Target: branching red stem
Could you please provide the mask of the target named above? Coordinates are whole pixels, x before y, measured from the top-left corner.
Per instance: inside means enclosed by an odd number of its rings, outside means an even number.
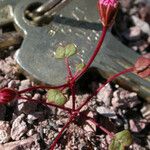
[[[55,139],[52,145],[51,146],[50,150],[54,150],[55,147],[58,141],[62,135],[64,131],[69,125],[72,121],[74,119],[75,115],[71,115],[71,116],[68,121],[59,133]]]
[[[84,106],[91,100],[93,96],[97,95],[98,92],[104,87],[105,87],[105,85],[116,79],[118,77],[122,75],[133,71],[134,69],[134,67],[132,67],[127,69],[126,69],[116,74],[111,77],[103,84],[91,95],[89,96],[85,102],[83,102],[83,104],[76,110],[80,111],[82,108]]]
[[[72,73],[68,59],[69,58],[65,58],[65,62],[67,70],[67,83],[62,85],[56,86],[35,86],[18,91],[18,95],[17,98],[20,99],[24,99],[29,101],[43,104],[51,106],[62,109],[63,110],[68,112],[70,116],[67,122],[58,134],[52,144],[50,148],[50,150],[54,150],[55,147],[63,133],[74,119],[77,115],[81,115],[79,116],[84,117],[88,120],[94,124],[103,131],[107,134],[112,138],[114,137],[114,133],[109,132],[106,128],[103,127],[99,124],[92,118],[87,116],[88,115],[82,115],[82,113],[80,111],[84,106],[88,104],[88,103],[93,97],[94,96],[98,94],[98,93],[105,85],[114,80],[118,77],[122,75],[133,71],[134,69],[134,67],[129,68],[122,71],[116,74],[111,77],[103,84],[92,94],[76,109],[76,105],[75,104],[76,100],[75,93],[75,84],[78,79],[86,72],[93,62],[98,53],[99,52],[107,32],[107,27],[103,26],[102,32],[96,47],[93,53],[89,59],[86,65],[81,72],[77,72],[74,74]],[[66,106],[61,106],[51,103],[47,103],[45,99],[37,100],[30,98],[20,95],[26,92],[30,92],[34,90],[41,89],[59,89],[62,91],[66,88],[70,88],[72,97],[72,108],[64,107]]]
[[[36,100],[31,98],[28,98],[21,96],[16,97],[19,99],[23,99],[34,102],[39,103],[40,103],[54,107],[59,108],[65,111],[70,112],[71,112],[72,109],[71,109],[67,107],[57,105],[50,103],[45,102],[45,100],[41,101]]]
[[[54,86],[35,86],[22,90],[18,91],[19,95],[20,94],[27,92],[28,92],[39,89],[57,89],[64,88],[68,87],[68,84],[62,84],[64,85]]]
[[[75,104],[76,99],[75,94],[75,85],[72,85],[71,89],[72,97],[72,108],[74,111],[76,107]]]
[[[107,27],[103,27],[102,32],[102,33],[99,40],[97,45],[94,51],[94,52],[90,58],[88,62],[81,72],[76,76],[75,76],[73,80],[76,81],[78,80],[76,79],[79,79],[88,69],[94,60],[96,56],[100,50],[101,47],[105,37],[107,31]]]
[[[74,78],[72,74],[68,60],[68,58],[65,58],[65,64],[67,68],[68,76],[69,87],[70,87],[72,98],[72,109],[75,110],[75,84],[73,80]]]
[[[72,78],[73,78],[73,77],[69,63],[68,58],[65,58],[65,63],[67,70],[69,79]]]
[[[114,137],[114,133],[109,132],[106,128],[103,127],[99,124],[92,118],[90,117],[88,117],[86,118],[94,124],[100,129],[112,138]]]

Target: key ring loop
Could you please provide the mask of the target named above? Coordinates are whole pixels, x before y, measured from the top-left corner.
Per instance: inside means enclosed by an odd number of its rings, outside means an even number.
[[[48,0],[32,12],[28,13],[28,14],[32,19],[34,24],[38,26],[42,26],[44,23],[44,25],[50,22],[51,21],[51,17],[56,14],[57,11],[59,11],[66,5],[73,0]]]
[[[49,0],[43,4],[34,11],[35,15],[40,15],[41,16],[42,15],[51,9],[63,0]]]
[[[30,23],[27,19],[26,17],[25,19],[25,10],[32,4],[41,3],[43,3],[47,1],[45,0],[32,0],[32,3],[31,2],[30,0],[25,0],[27,1],[20,1],[16,6],[14,10],[14,19],[15,23],[18,27],[19,29],[23,31],[26,36],[27,32],[28,31],[32,32],[33,30],[37,30],[38,27],[38,29],[41,27],[35,26],[34,26],[31,24]]]

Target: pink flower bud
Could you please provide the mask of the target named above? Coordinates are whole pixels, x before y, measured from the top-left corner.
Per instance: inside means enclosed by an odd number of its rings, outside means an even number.
[[[110,27],[114,21],[114,20],[116,16],[119,5],[119,1],[117,0],[99,0],[98,5],[99,13],[101,21],[103,25],[103,26],[108,27]]]
[[[17,91],[13,90],[14,89],[5,88],[3,89],[1,89],[0,92],[0,104],[5,104],[13,100],[17,97],[18,94]]]

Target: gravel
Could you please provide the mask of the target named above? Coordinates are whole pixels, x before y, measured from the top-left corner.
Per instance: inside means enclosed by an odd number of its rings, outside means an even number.
[[[24,150],[47,150],[52,142],[68,119],[67,114],[61,110],[35,103],[31,103],[23,99],[19,99],[8,104],[0,106],[0,150],[15,150],[19,149]],[[88,115],[95,118],[101,125],[115,133],[124,129],[128,128],[132,133],[134,141],[130,148],[134,150],[147,150],[150,146],[150,131],[148,130],[150,119],[150,105],[145,102],[135,93],[113,84],[107,84],[87,106],[83,107],[82,111],[90,110],[89,111]],[[129,47],[141,54],[149,53],[150,41],[150,18],[147,16],[150,16],[148,1],[138,0],[121,0],[122,6],[120,11],[121,21],[119,19],[112,29],[113,34]],[[58,144],[56,150],[85,150],[83,149],[90,150],[92,149],[97,150],[102,149],[107,150],[107,147],[110,142],[110,138],[100,130],[98,130],[94,124],[85,122],[80,118],[82,125],[72,123],[59,141],[59,146]],[[9,50],[6,56],[0,53],[3,57],[0,56],[0,88],[7,87],[21,90],[23,89],[37,84],[22,73],[19,69],[14,59],[14,53]],[[78,106],[91,94],[85,88],[83,94],[82,91],[78,91],[76,98],[77,98],[76,105]],[[45,91],[40,90],[38,91],[34,91],[23,96],[32,98],[38,101],[40,99],[44,97]],[[89,77],[86,83],[86,87],[91,88],[91,92],[95,88],[95,84],[91,85],[92,82]],[[70,102],[72,98],[70,95],[70,100],[65,104],[68,108],[72,106]],[[94,83],[99,86],[103,83]]]

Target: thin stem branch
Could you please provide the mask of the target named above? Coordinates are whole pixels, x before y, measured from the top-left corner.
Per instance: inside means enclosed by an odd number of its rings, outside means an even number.
[[[114,133],[109,132],[106,128],[103,127],[99,124],[92,118],[90,117],[88,117],[86,118],[94,124],[100,129],[112,138],[114,137]]]
[[[88,69],[94,60],[100,50],[101,47],[105,37],[107,31],[107,27],[103,27],[102,32],[102,33],[96,47],[93,54],[92,55],[86,65],[80,73],[76,76],[75,76],[73,80],[75,81],[81,77]]]
[[[64,88],[68,87],[68,84],[62,84],[64,85],[54,86],[35,86],[28,88],[18,91],[19,94],[23,94],[22,93],[28,92],[39,89],[57,89]]]
[[[65,58],[65,64],[67,69],[69,80],[71,78],[72,80],[73,77],[69,63],[68,58]]]
[[[68,108],[69,107],[59,106],[55,104],[49,103],[47,103],[44,99],[43,101],[39,101],[31,98],[28,98],[21,96],[16,97],[19,99],[23,99],[34,102],[39,103],[40,103],[54,107],[61,109],[68,112],[71,112],[72,109]]]
[[[75,104],[76,99],[75,94],[75,82],[71,87],[72,100],[72,108],[74,111],[76,107]]]
[[[116,79],[118,77],[122,75],[133,71],[134,69],[134,67],[130,67],[130,68],[124,70],[116,74],[111,77],[103,84],[91,95],[89,96],[85,102],[83,102],[83,104],[76,110],[79,111],[82,109],[83,105],[84,106],[91,100],[93,96],[97,95],[98,92],[104,87],[105,87],[105,85]]]
[[[59,133],[55,139],[52,145],[51,146],[50,150],[54,150],[55,147],[58,141],[62,135],[64,131],[69,125],[72,121],[74,119],[75,115],[71,115],[71,116],[68,121]]]
[[[74,77],[73,77],[70,67],[69,63],[68,58],[65,58],[65,64],[67,68],[68,76],[69,86],[71,90],[72,100],[72,109],[75,110],[75,82],[73,80]]]

